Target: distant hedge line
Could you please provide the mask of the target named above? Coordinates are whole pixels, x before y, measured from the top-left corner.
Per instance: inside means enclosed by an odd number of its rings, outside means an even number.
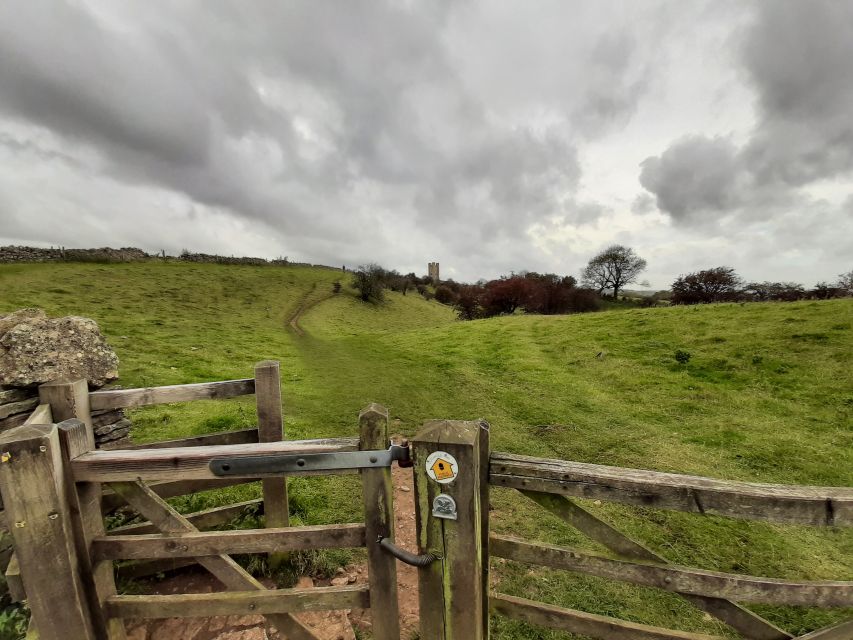
[[[240,265],[305,266],[317,267],[338,270],[334,267],[289,261],[286,257],[272,260],[255,257],[239,257],[200,253],[193,253],[185,250],[176,258],[160,254],[150,254],[139,248],[128,247],[117,249],[107,247],[88,249],[44,248],[24,246],[10,246],[0,247],[0,263],[84,262],[101,263],[122,263],[158,260],[177,260],[189,262]]]

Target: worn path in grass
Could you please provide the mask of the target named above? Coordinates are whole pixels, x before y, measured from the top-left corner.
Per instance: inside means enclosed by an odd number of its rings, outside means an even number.
[[[384,306],[363,305],[347,290],[302,314],[298,323],[308,334],[300,337],[282,328],[308,290],[328,294],[341,272],[317,269],[154,264],[150,265],[0,265],[0,311],[37,304],[55,315],[73,313],[96,318],[121,357],[122,383],[128,386],[160,385],[249,376],[255,361],[270,358],[281,360],[287,437],[351,436],[357,432],[357,412],[371,401],[388,405],[398,431],[411,436],[427,418],[487,418],[492,423],[494,448],[524,454],[754,481],[853,486],[853,300],[626,310],[564,317],[517,316],[464,323],[455,321],[451,310],[415,295],[390,294]],[[802,579],[853,579],[853,532],[752,523],[604,504],[586,506],[673,562],[713,570]],[[595,613],[706,633],[727,632],[672,594],[508,563],[496,563],[502,591]],[[249,399],[154,407],[133,413],[139,442],[253,425],[254,403]],[[294,524],[359,520],[359,485],[350,478],[294,478],[290,483]],[[517,494],[497,489],[493,494],[493,529],[549,543],[601,549]],[[806,632],[845,614],[790,607],[754,607],[791,632]],[[224,501],[257,497],[255,485],[175,501],[183,510],[197,510]],[[496,619],[495,639],[560,639],[566,636]],[[325,554],[309,559],[313,570],[330,571],[353,556]],[[686,365],[674,361],[676,349],[691,354]]]
[[[299,306],[287,320],[287,326],[299,336],[305,335],[303,330],[299,324],[299,319],[313,307],[332,297],[336,293],[330,292],[319,295],[319,297],[312,296],[317,290],[316,283],[303,297],[300,301]]]
[[[341,410],[375,401],[388,405],[401,430],[409,436],[428,418],[490,419],[495,449],[548,457],[755,481],[853,486],[853,402],[851,376],[853,301],[626,310],[572,317],[519,316],[466,323],[436,321],[397,309],[391,320],[378,309],[342,297],[313,309],[301,321],[308,334],[299,344],[310,376],[336,401],[317,404],[318,423],[347,425],[353,419]],[[590,503],[587,507],[674,562],[715,570],[804,579],[853,579],[853,531],[779,526]],[[670,593],[499,562],[500,590],[557,604],[646,623],[726,635],[728,630]],[[553,543],[598,548],[594,544],[512,491],[494,491],[492,521],[495,530]],[[754,607],[794,633],[812,629],[853,612],[825,612],[779,607]],[[565,638],[535,630],[525,625],[496,619],[496,638]],[[678,349],[691,355],[686,365],[675,360]]]

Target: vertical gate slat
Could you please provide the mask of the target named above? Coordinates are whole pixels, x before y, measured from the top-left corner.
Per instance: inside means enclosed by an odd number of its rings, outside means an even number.
[[[71,637],[81,640],[95,640],[89,603],[81,576],[68,504],[58,430],[55,425],[24,425],[0,435],[0,486],[30,608],[42,640],[63,640]]]
[[[96,448],[90,408],[88,385],[84,378],[71,382],[55,382],[39,386],[39,395],[41,403],[49,405],[54,419],[64,421],[57,427],[61,443],[68,500],[72,514],[72,522],[80,565],[87,588],[96,636],[113,640],[123,640],[127,637],[123,620],[106,618],[102,604],[106,598],[117,593],[111,562],[93,565],[89,553],[89,545],[93,538],[104,534],[105,528],[102,513],[102,488],[100,483],[85,483],[75,484],[70,472],[70,460]]]
[[[394,539],[394,513],[391,468],[361,469],[364,504],[371,608],[372,632],[375,640],[398,640],[400,636],[396,560],[382,551],[377,542],[380,538]],[[388,413],[386,407],[372,403],[359,414],[360,438],[360,450],[386,449],[390,445],[388,430]]]
[[[260,443],[280,441],[284,439],[284,431],[280,374],[280,364],[276,361],[263,361],[255,365],[255,388],[258,423],[258,439]],[[262,484],[265,526],[269,528],[289,527],[289,509],[286,477],[263,478]],[[269,566],[275,569],[288,559],[289,553],[269,553]]]
[[[419,551],[439,555],[442,559],[419,571],[419,595],[421,623],[421,637],[433,640],[487,640],[488,634],[487,548],[483,538],[488,536],[488,520],[483,511],[488,511],[488,484],[481,481],[486,478],[489,456],[489,427],[486,422],[428,421],[412,441],[415,471],[416,517]],[[458,469],[456,477],[447,483],[440,483],[429,477],[426,466],[428,456],[438,450],[454,456]],[[452,497],[457,507],[457,519],[443,519],[432,516],[433,500],[440,494]]]

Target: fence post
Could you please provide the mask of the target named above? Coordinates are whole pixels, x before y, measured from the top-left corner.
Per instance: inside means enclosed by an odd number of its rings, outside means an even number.
[[[92,421],[90,410],[88,385],[86,380],[81,379],[70,382],[50,382],[39,386],[39,392],[40,404],[50,404],[54,423],[58,423],[68,419],[76,418],[84,423],[91,431]],[[94,439],[91,446],[94,448]]]
[[[395,558],[385,553],[377,543],[380,538],[394,539],[394,518],[391,468],[361,470],[365,516],[371,615],[373,637],[377,640],[399,640],[400,634],[396,565]],[[374,403],[365,408],[359,415],[360,437],[360,450],[387,449],[390,444],[388,430],[388,413],[386,408]]]
[[[40,403],[49,404],[55,421],[63,421],[58,426],[58,431],[64,466],[67,496],[80,566],[82,579],[88,596],[96,637],[112,640],[124,640],[126,636],[123,619],[106,618],[103,613],[103,602],[107,597],[117,594],[112,562],[102,562],[93,567],[89,551],[91,540],[95,537],[105,535],[105,527],[101,509],[102,493],[101,483],[85,483],[75,484],[68,463],[74,458],[96,448],[91,416],[87,380],[79,379],[71,382],[55,382],[39,385]]]
[[[280,365],[278,361],[262,361],[255,365],[255,391],[258,421],[258,432],[259,442],[275,442],[284,440],[284,429],[282,411]],[[269,528],[289,526],[289,509],[286,478],[263,478],[262,483],[265,526]],[[288,559],[289,553],[269,553],[269,566],[275,569]]]
[[[0,435],[0,487],[31,612],[41,640],[63,640],[68,638],[95,640],[88,599],[81,576],[67,496],[58,432],[56,425],[24,425]]]
[[[419,590],[421,637],[425,640],[487,640],[489,635],[488,622],[488,496],[489,426],[485,421],[443,421],[428,421],[412,441],[416,498],[416,521],[419,553],[431,552],[443,558],[419,571]],[[442,518],[433,515],[435,506],[448,517]],[[447,497],[456,504],[454,513]]]

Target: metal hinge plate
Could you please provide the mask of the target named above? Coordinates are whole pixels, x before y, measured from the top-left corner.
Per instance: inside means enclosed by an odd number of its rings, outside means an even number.
[[[210,471],[217,476],[240,476],[247,477],[277,475],[283,475],[340,470],[390,467],[395,460],[402,466],[407,466],[410,461],[408,446],[393,445],[386,450],[376,450],[345,452],[297,454],[274,454],[225,458],[215,458],[209,462]]]

